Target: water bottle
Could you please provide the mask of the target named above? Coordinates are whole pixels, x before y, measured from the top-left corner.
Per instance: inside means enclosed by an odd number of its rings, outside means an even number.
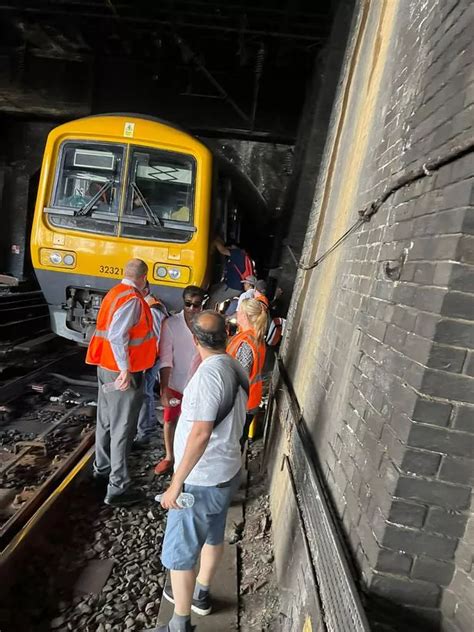
[[[169,403],[170,407],[176,407],[180,405],[181,404],[181,400],[174,397],[169,399]]]
[[[194,494],[183,492],[177,497],[177,503],[179,507],[183,509],[187,508],[191,508],[194,504],[195,499],[193,495]],[[160,503],[162,498],[163,494],[159,494],[154,497],[156,502]]]
[[[102,389],[103,393],[109,393],[114,391],[119,390],[119,386],[115,383],[117,382],[115,380],[114,382],[106,383],[102,385]]]

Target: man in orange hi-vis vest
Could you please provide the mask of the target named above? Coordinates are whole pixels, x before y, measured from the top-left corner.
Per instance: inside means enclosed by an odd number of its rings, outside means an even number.
[[[138,416],[143,400],[143,372],[154,365],[156,357],[156,342],[150,308],[143,296],[148,270],[146,263],[139,259],[131,259],[125,266],[124,279],[104,296],[97,319],[96,329],[89,345],[86,362],[98,366],[98,396],[94,474],[96,480],[108,483],[105,503],[112,506],[127,506],[144,500],[143,492],[130,488],[130,478],[128,470],[128,458],[137,425]]]

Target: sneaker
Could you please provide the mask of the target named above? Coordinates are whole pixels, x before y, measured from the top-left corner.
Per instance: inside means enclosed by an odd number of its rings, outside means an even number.
[[[110,496],[106,496],[104,502],[108,505],[114,507],[123,507],[130,506],[142,502],[146,499],[146,495],[142,490],[138,489],[131,489],[123,492],[123,493]]]
[[[170,632],[170,629],[168,624],[162,625],[158,622],[158,626],[154,628],[150,628],[143,631],[145,632]],[[196,630],[196,626],[192,626],[190,621],[186,627],[186,632],[193,632]]]
[[[203,591],[201,590],[198,598],[193,598],[191,608],[192,611],[202,616],[205,616],[210,614],[212,610],[212,604],[210,595],[209,591]],[[172,588],[171,583],[168,579],[163,590],[163,595],[167,601],[173,604],[175,603]]]

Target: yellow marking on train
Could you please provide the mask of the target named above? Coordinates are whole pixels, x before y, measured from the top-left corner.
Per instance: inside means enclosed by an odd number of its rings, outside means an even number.
[[[122,268],[130,258],[135,257],[145,260],[151,271],[157,263],[169,260],[178,261],[190,271],[187,277],[175,281],[168,277],[159,281],[159,285],[182,287],[189,283],[202,285],[208,276],[209,231],[210,223],[212,176],[212,154],[199,140],[184,132],[168,125],[143,119],[119,116],[99,116],[85,118],[63,124],[50,132],[45,149],[30,242],[33,265],[36,270],[46,270],[61,274],[61,270],[40,258],[40,249],[51,245],[62,246],[76,255],[75,274],[92,277],[111,277],[106,273],[98,271],[101,264]],[[187,242],[175,243],[165,233],[162,239],[153,240],[145,237],[122,235],[125,226],[124,209],[129,202],[127,173],[131,153],[139,148],[176,153],[191,157],[195,161],[194,204],[192,222],[194,231]],[[62,152],[66,142],[75,143],[98,143],[124,147],[120,194],[121,203],[117,214],[113,216],[114,221],[104,223],[111,230],[100,232],[94,226],[75,226],[71,215],[62,215],[62,225],[53,225],[54,212],[44,212],[52,205],[57,172],[61,161]],[[168,256],[169,250],[174,254]]]
[[[124,131],[123,136],[129,138],[133,138],[135,129],[135,123],[130,122],[126,122],[124,125]]]

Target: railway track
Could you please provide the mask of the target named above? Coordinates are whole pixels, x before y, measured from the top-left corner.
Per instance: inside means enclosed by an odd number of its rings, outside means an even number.
[[[48,307],[40,290],[24,292],[11,290],[5,290],[0,293],[0,341],[17,340],[42,332],[46,333],[49,329],[49,320]]]
[[[49,352],[43,351],[33,364],[33,369],[17,376],[0,383],[0,584],[5,585],[14,580],[19,561],[36,536],[38,526],[73,479],[80,474],[90,458],[94,439],[95,403],[96,391],[93,373],[84,376],[84,351],[61,340],[58,345],[48,345]]]

